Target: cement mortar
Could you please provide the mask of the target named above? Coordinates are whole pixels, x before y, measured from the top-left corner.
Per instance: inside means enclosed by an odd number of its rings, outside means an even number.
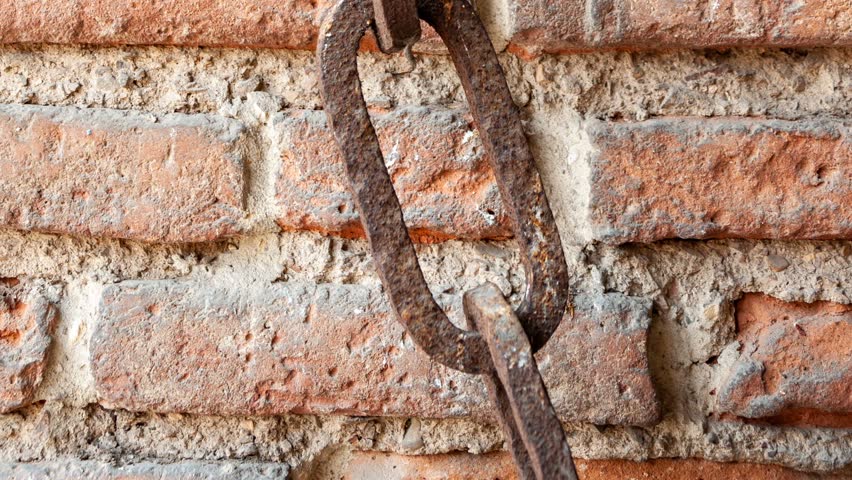
[[[505,53],[501,58],[517,103],[531,110],[564,106],[588,118],[642,120],[650,117],[684,115],[710,116],[733,115],[795,119],[812,116],[848,117],[852,104],[852,52],[848,49],[821,49],[805,50],[735,49],[722,51],[616,52],[541,57],[527,62]],[[265,117],[270,108],[321,109],[314,56],[311,52],[161,47],[90,48],[71,46],[4,46],[0,50],[0,103],[16,103],[143,110],[158,113],[218,113],[247,120]],[[367,103],[379,109],[402,105],[457,105],[465,100],[457,75],[448,57],[420,55],[414,72],[400,74],[409,67],[403,55],[362,54],[360,60]]]
[[[121,466],[117,466],[106,462],[76,461],[66,459],[52,462],[0,464],[0,476],[7,480],[33,480],[49,478],[57,478],[81,480],[86,479],[169,478],[178,478],[185,480],[276,480],[288,478],[289,468],[286,464],[241,461],[221,462],[183,462],[164,465],[153,462],[144,462]]]
[[[65,406],[58,402],[46,402],[0,418],[0,462],[25,462],[67,460],[75,458],[121,465],[148,462],[166,463],[195,460],[222,461],[278,462],[291,468],[314,471],[318,465],[355,450],[389,451],[410,454],[429,454],[463,451],[477,454],[500,449],[502,442],[498,427],[464,420],[417,420],[416,443],[409,432],[413,419],[293,416],[269,417],[213,417],[173,414],[166,415],[105,410],[96,406],[80,408]],[[668,419],[653,428],[565,425],[575,457],[592,459],[624,458],[638,461],[658,457],[701,457],[713,460],[776,463],[805,470],[830,471],[848,466],[852,431],[807,430],[720,423],[685,425]]]

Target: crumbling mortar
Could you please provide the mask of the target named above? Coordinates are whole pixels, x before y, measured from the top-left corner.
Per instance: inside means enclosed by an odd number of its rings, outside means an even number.
[[[78,458],[122,465],[151,461],[160,463],[193,460],[233,460],[282,463],[294,468],[312,464],[314,460],[338,451],[367,450],[417,454],[430,454],[464,451],[476,454],[500,449],[501,437],[498,427],[464,420],[420,420],[420,446],[411,448],[405,438],[407,418],[358,418],[303,416],[257,417],[211,417],[194,415],[135,413],[118,410],[107,410],[95,405],[80,408],[68,407],[56,402],[46,402],[0,418],[0,437],[16,439],[0,445],[0,462],[43,461]],[[742,461],[780,464],[811,471],[833,471],[849,466],[850,432],[821,429],[806,430],[716,422],[688,425],[668,419],[653,427],[614,427],[583,425],[565,425],[576,456],[583,458],[625,458],[635,460],[666,457],[701,457],[719,461]]]
[[[500,57],[516,102],[534,111],[561,105],[589,118],[636,121],[659,116],[733,116],[788,119],[819,117],[849,118],[852,104],[852,53],[847,49],[743,49],[665,52],[610,52],[540,57],[527,62],[507,53]],[[40,46],[0,46],[0,102],[141,110],[157,113],[215,113],[252,122],[252,111],[278,104],[278,108],[319,109],[322,105],[318,91],[313,53],[282,50],[207,49],[164,47],[118,47]],[[403,58],[364,53],[359,60],[364,79],[363,90],[369,104],[380,109],[403,105],[464,105],[464,97],[458,78],[447,56],[420,55],[414,72],[398,76]]]

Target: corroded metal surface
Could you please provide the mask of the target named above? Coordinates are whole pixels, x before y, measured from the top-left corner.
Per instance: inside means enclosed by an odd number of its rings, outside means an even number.
[[[539,371],[529,342],[519,321],[498,288],[490,282],[464,294],[464,309],[468,318],[473,320],[489,347],[495,373],[483,376],[493,401],[500,411],[499,417],[511,451],[522,479],[577,479],[569,447],[563,430],[554,410]]]
[[[343,155],[350,184],[373,254],[373,259],[398,318],[406,327],[416,343],[438,362],[471,373],[481,373],[489,370],[487,349],[478,332],[464,331],[452,325],[432,297],[419,266],[415,252],[405,227],[399,203],[392,186],[362,94],[356,59],[359,42],[372,20],[372,7],[368,0],[340,1],[323,25],[319,47],[320,72],[325,108]]]
[[[374,27],[380,49],[386,53],[394,53],[411,46],[419,40],[421,34],[420,23],[415,0],[375,0],[373,4],[374,14]]]
[[[395,195],[361,91],[356,59],[359,41],[373,20],[373,8],[369,0],[340,1],[323,25],[318,50],[325,107],[343,154],[350,183],[372,249],[374,261],[399,319],[407,328],[418,345],[437,361],[453,368],[470,373],[483,373],[490,370],[487,348],[479,333],[460,329],[452,325],[432,297],[418,264],[414,249],[406,231],[398,199]],[[484,28],[469,3],[464,0],[418,0],[418,15],[432,25],[445,42],[461,78],[473,116],[500,187],[501,197],[512,219],[515,237],[519,244],[528,284],[523,303],[516,312],[535,352],[543,346],[560,323],[568,300],[568,274],[558,233],[521,124],[519,112],[513,102],[501,68]]]
[[[347,174],[371,248],[377,269],[398,317],[418,344],[435,360],[463,372],[483,374],[496,406],[522,479],[576,479],[570,451],[532,354],[545,344],[561,322],[568,299],[567,269],[558,232],[503,72],[481,22],[467,0],[417,0],[418,15],[432,25],[445,42],[462,81],[475,122],[499,186],[501,197],[512,219],[513,233],[519,244],[528,283],[523,302],[516,315],[498,289],[490,283],[465,295],[465,312],[479,329],[466,331],[453,326],[432,297],[421,270],[363,98],[356,59],[360,39],[371,24],[381,23],[390,43],[394,40],[389,18],[375,19],[370,0],[341,0],[323,25],[319,50],[320,73],[325,107],[345,162]]]

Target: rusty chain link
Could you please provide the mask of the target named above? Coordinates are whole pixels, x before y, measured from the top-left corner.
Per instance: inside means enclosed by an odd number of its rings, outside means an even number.
[[[416,0],[416,15],[412,17],[406,3],[414,0],[340,0],[323,22],[318,49],[321,83],[326,112],[343,156],[349,181],[373,254],[373,259],[399,321],[405,326],[417,345],[436,361],[463,372],[482,374],[500,411],[502,425],[523,478],[576,478],[564,433],[551,404],[532,354],[545,345],[561,321],[568,303],[568,273],[558,231],[503,72],[482,23],[467,0]],[[487,286],[465,294],[465,312],[475,322],[477,330],[462,330],[452,324],[433,298],[421,270],[363,97],[357,64],[357,51],[362,37],[370,26],[376,28],[382,50],[392,51],[405,42],[413,19],[418,17],[428,22],[443,39],[459,74],[476,125],[511,220],[525,270],[527,286],[521,306],[513,313],[502,295]],[[525,352],[523,365],[511,357],[519,352]],[[407,24],[396,28],[396,20]]]
[[[380,49],[385,53],[394,53],[411,46],[419,40],[421,34],[420,23],[415,0],[375,0],[373,4],[374,14],[374,28]]]
[[[374,256],[378,271],[400,320],[409,330],[417,343],[440,363],[468,373],[482,373],[489,370],[487,347],[479,334],[454,327],[432,297],[421,271],[401,213],[362,94],[356,59],[359,42],[373,19],[370,0],[354,0],[339,3],[323,24],[319,45],[320,75],[326,111],[342,151],[350,183]],[[512,99],[501,68],[483,26],[470,5],[463,0],[420,0],[418,4],[420,17],[430,23],[444,40],[458,71],[491,166],[498,181],[501,197],[511,218],[526,274],[527,289],[517,313],[535,352],[544,345],[561,322],[568,300],[568,274],[559,236],[520,121],[520,115]]]
[[[473,320],[477,328],[485,336],[494,364],[494,373],[483,376],[493,402],[500,411],[499,419],[507,438],[507,442],[522,479],[576,479],[572,458],[561,424],[552,406],[528,340],[519,321],[497,286],[489,282],[464,294],[464,309],[468,318]]]

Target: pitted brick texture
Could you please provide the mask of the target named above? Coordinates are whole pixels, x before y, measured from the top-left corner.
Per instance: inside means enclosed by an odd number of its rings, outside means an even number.
[[[675,0],[493,0],[494,8],[509,10],[508,31],[493,32],[511,40],[515,49],[524,53],[577,51],[598,48],[650,49],[663,48],[695,48],[745,46],[783,46],[788,47],[845,46],[852,44],[852,10],[845,0],[815,0],[774,2],[770,0],[726,0],[714,2],[683,2]],[[55,43],[109,45],[128,44],[313,49],[316,44],[320,21],[333,1],[288,0],[281,2],[263,0],[244,5],[221,0],[204,1],[136,2],[121,0],[106,3],[96,0],[38,2],[11,0],[8,13],[0,18],[0,43]],[[428,52],[444,51],[434,31],[426,27],[421,49]],[[375,51],[375,40],[369,35],[363,46]]]
[[[42,382],[54,328],[57,320],[57,312],[47,299],[30,286],[15,279],[0,278],[0,413],[6,413],[27,405],[33,400],[35,391]]]
[[[412,342],[376,290],[362,286],[289,284],[255,285],[249,293],[191,282],[129,282],[108,288],[103,298],[99,324],[90,346],[97,391],[102,403],[112,408],[231,415],[296,413],[449,417],[468,415],[485,419],[494,414],[479,378],[455,372],[433,363]],[[539,356],[539,363],[557,410],[563,419],[608,424],[647,424],[657,420],[658,406],[648,370],[645,348],[650,306],[644,301],[615,294],[589,298],[577,297],[574,318],[567,320]],[[606,360],[616,354],[619,362]]]
[[[510,455],[501,452],[483,455],[471,455],[462,453],[426,456],[408,456],[382,453],[360,452],[355,454],[346,466],[342,480],[371,480],[376,479],[399,480],[480,480],[484,479],[517,480],[518,476]],[[689,479],[712,480],[748,479],[755,480],[841,480],[841,475],[822,475],[796,471],[775,466],[744,463],[719,463],[696,459],[665,459],[636,462],[620,460],[596,460],[574,459],[579,480],[685,480]]]
[[[494,177],[473,124],[459,111],[427,108],[403,108],[388,114],[378,114],[373,116],[381,147],[411,235],[415,241],[428,242],[450,238],[476,239],[510,237],[511,232]],[[274,129],[282,165],[276,182],[276,199],[281,213],[277,223],[286,230],[306,229],[352,237],[364,237],[359,216],[350,193],[343,160],[323,112],[306,111],[282,114],[274,119]]]
[[[587,127],[594,151],[590,159],[591,178],[588,221],[594,238],[608,243],[649,242],[670,238],[836,239],[852,237],[852,212],[841,206],[852,201],[852,146],[849,122],[829,120],[781,121],[725,117],[716,119],[672,118],[633,123],[591,122]],[[512,232],[492,173],[482,150],[475,129],[459,111],[419,107],[373,115],[380,141],[413,240],[431,242],[453,238],[470,239],[510,237]],[[294,112],[279,115],[274,122],[274,138],[282,164],[275,183],[279,225],[286,230],[306,229],[349,237],[363,237],[360,221],[349,192],[342,158],[321,112]]]
[[[719,390],[719,410],[748,418],[763,418],[779,423],[814,423],[829,426],[852,426],[852,306],[820,301],[812,304],[784,302],[762,294],[747,294],[737,303],[736,312],[740,355],[725,377]]]
[[[186,0],[137,2],[130,0],[117,0],[106,2],[99,0],[56,0],[49,2],[35,2],[24,0],[8,0],[6,15],[0,16],[0,43],[36,43],[114,45],[164,45],[275,48],[310,50],[315,48],[321,20],[333,2],[329,0],[260,0],[247,3],[235,3],[228,0]],[[423,48],[427,51],[442,47],[434,31],[424,25]],[[363,44],[366,49],[375,50],[377,45],[370,34]]]
[[[162,242],[201,242],[237,234],[242,217],[243,177],[242,126],[235,121],[201,115],[170,115],[162,117],[122,111],[12,105],[0,105],[0,225],[16,229]]]
[[[630,49],[693,48],[756,46],[777,47],[852,46],[852,9],[846,0],[806,0],[797,2],[766,0],[725,0],[710,2],[687,2],[674,0],[508,0],[511,12],[510,29],[512,48],[526,55],[542,52],[565,52],[607,48]]]
[[[410,456],[372,452],[356,452],[346,466],[341,480],[364,480],[381,478],[391,480],[480,480],[484,478],[506,480],[514,480],[518,478],[515,466],[510,455],[502,453],[493,453],[480,455],[454,454],[423,456]]]
[[[104,2],[96,0],[37,2],[22,0],[10,0],[11,11],[0,17],[0,42],[109,44],[151,44],[244,46],[276,46],[311,49],[316,40],[316,27],[314,20],[317,14],[316,2],[305,0],[262,0],[240,5],[227,0],[195,1],[189,0],[146,2],[123,0]]]
[[[596,123],[590,132],[597,151],[591,158],[590,222],[594,237],[609,243],[648,242],[669,238],[831,239],[852,238],[852,210],[844,207],[852,202],[852,130],[846,121],[812,120],[795,122],[728,118],[709,119],[689,118],[671,118],[635,123]]]

